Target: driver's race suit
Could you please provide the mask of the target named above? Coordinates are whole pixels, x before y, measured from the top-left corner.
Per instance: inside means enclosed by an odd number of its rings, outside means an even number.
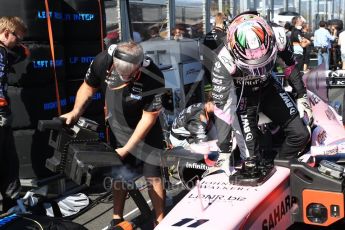
[[[234,130],[237,144],[240,149],[242,158],[250,157],[258,154],[259,150],[258,137],[259,137],[258,120],[258,113],[262,112],[284,130],[286,137],[279,152],[280,158],[292,158],[297,156],[300,151],[304,148],[309,139],[309,133],[302,120],[298,115],[298,110],[295,103],[277,80],[273,77],[271,73],[260,76],[250,76],[245,74],[234,64],[234,60],[225,46],[220,46],[216,51],[218,55],[212,70],[212,79],[213,89],[212,94],[215,105],[216,126],[218,134],[218,143],[222,152],[230,152],[231,125]],[[296,98],[300,98],[306,95],[306,89],[302,80],[302,73],[295,66],[295,62],[291,46],[287,40],[283,27],[272,26],[276,39],[276,45],[278,49],[278,57],[282,59],[286,65],[284,74],[296,95]]]

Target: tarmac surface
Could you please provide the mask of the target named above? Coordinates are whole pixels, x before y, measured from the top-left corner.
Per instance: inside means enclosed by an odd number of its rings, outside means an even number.
[[[105,230],[109,224],[111,220],[112,216],[113,197],[109,194],[110,195],[103,198],[97,205],[80,216],[73,220],[73,221],[82,225],[91,230],[96,230],[100,229]],[[125,203],[124,215],[124,219],[133,223],[136,230],[153,230],[153,218],[149,218],[145,219],[141,218],[141,213],[139,209],[133,200],[129,195]],[[166,213],[188,192],[188,191],[183,188],[181,183],[174,188],[167,191]],[[146,201],[147,205],[152,209],[152,203],[148,195],[146,186],[138,189]],[[91,200],[95,200],[100,197],[101,194],[90,194],[89,196]],[[140,178],[135,184],[144,184],[145,181],[144,178]],[[151,217],[155,214],[151,213]],[[177,181],[174,182],[178,183]]]
[[[107,230],[112,217],[113,197],[111,192],[101,188],[87,188],[75,192],[75,193],[79,192],[84,193],[90,198],[90,205],[72,218],[65,218],[71,220],[74,222],[82,225],[88,229],[93,230]],[[142,214],[131,196],[127,196],[124,211],[124,219],[132,223],[135,230],[153,230],[153,212]],[[173,185],[166,190],[167,197],[166,202],[166,214],[170,211],[172,207],[182,199],[187,192],[175,175],[175,176],[170,178],[170,181]],[[150,209],[152,210],[152,203],[149,197],[144,177],[140,177],[136,182],[137,187]],[[67,193],[74,190],[75,186],[76,185],[70,182],[66,182],[64,188]],[[31,183],[26,182],[22,182],[23,190],[21,197],[25,196],[25,191],[35,188],[28,185],[26,185]],[[54,183],[49,185],[48,191],[57,191],[56,186]],[[0,210],[2,210],[2,198],[0,194]],[[51,196],[55,196],[55,194],[47,193]]]

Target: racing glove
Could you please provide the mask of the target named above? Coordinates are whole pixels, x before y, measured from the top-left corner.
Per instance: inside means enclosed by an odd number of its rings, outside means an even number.
[[[300,118],[302,118],[304,121],[306,125],[311,126],[313,123],[313,116],[312,112],[311,107],[308,101],[306,93],[305,95],[304,93],[303,97],[297,99],[297,107],[299,112]]]

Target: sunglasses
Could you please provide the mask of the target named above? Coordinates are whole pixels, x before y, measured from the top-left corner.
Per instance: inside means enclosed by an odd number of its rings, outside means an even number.
[[[20,42],[24,39],[23,38],[19,36],[14,32],[10,32],[13,33],[11,34],[15,36],[17,41]]]

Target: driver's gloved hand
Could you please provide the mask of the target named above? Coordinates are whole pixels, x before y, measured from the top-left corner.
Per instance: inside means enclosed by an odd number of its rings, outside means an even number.
[[[302,118],[307,126],[312,126],[314,120],[311,107],[308,101],[307,95],[305,94],[304,93],[303,97],[297,99],[297,107],[299,112],[300,118]]]

